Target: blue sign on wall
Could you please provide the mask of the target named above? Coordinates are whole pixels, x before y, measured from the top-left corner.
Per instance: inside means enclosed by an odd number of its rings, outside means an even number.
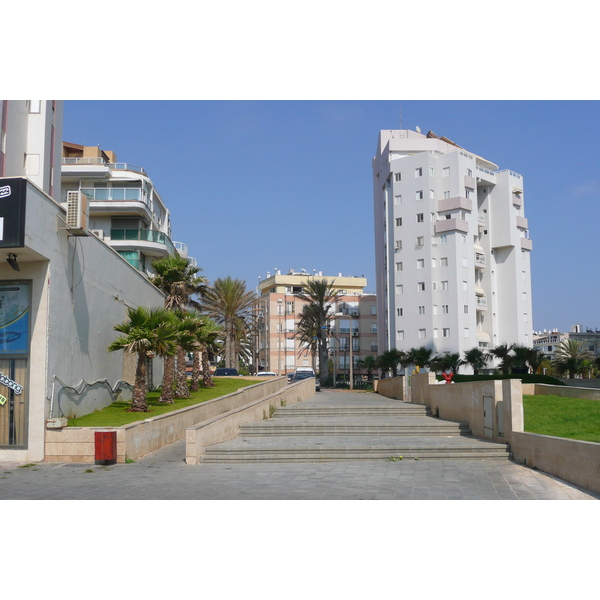
[[[24,283],[0,285],[0,355],[17,354],[28,354],[29,336],[29,284]]]

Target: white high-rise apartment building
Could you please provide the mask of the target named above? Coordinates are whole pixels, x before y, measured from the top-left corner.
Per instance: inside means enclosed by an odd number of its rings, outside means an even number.
[[[432,348],[436,354],[463,352],[475,347],[488,350],[503,343],[515,343],[531,346],[533,342],[530,261],[532,246],[524,213],[522,176],[510,170],[499,170],[496,165],[431,132],[426,135],[411,130],[386,130],[380,132],[373,168],[379,352],[392,348],[403,350],[424,346]]]

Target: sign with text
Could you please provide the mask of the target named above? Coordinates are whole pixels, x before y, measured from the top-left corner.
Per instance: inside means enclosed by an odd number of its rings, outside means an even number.
[[[29,330],[29,284],[25,283],[5,284],[0,284],[0,356],[14,354],[28,354]]]
[[[25,215],[27,183],[26,179],[20,178],[0,178],[0,248],[17,248],[24,247],[25,231]]]

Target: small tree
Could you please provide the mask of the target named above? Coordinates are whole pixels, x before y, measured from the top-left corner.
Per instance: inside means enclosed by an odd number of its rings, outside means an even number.
[[[407,359],[409,363],[415,365],[416,367],[423,368],[429,367],[436,358],[433,353],[433,350],[424,346],[416,348],[411,348],[408,353]]]
[[[477,347],[476,347],[464,352],[464,363],[472,367],[474,375],[478,375],[480,370],[485,368],[490,359],[489,355]]]
[[[377,366],[385,373],[392,371],[392,377],[397,377],[398,373],[398,369],[401,363],[406,360],[406,355],[403,351],[393,348],[386,351],[377,357],[376,362]]]
[[[377,362],[376,357],[370,355],[362,359],[357,362],[357,368],[361,369],[365,369],[367,372],[367,377],[368,381],[372,381],[372,373],[377,367]]]
[[[128,353],[137,353],[138,357],[137,361],[134,386],[131,405],[127,412],[148,412],[148,407],[146,397],[146,362],[148,357],[154,353],[160,356],[172,356],[176,348],[177,331],[170,320],[168,312],[162,308],[156,309],[150,309],[145,307],[127,308],[127,320],[114,326],[114,330],[122,334],[109,345],[108,352],[122,350]]]
[[[498,346],[497,346],[489,351],[490,356],[500,360],[499,368],[501,369],[503,374],[509,374],[513,363],[514,357],[512,353],[513,348],[515,344],[504,343]]]

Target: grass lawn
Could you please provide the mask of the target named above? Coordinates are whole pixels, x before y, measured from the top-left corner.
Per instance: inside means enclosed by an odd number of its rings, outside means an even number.
[[[524,415],[524,428],[526,432],[580,440],[600,443],[600,401],[586,399],[570,398],[548,395],[523,395]]]
[[[214,378],[215,387],[209,388],[202,388],[197,392],[191,393],[191,398],[185,399],[174,399],[175,404],[157,404],[160,392],[152,392],[147,395],[147,400],[149,407],[149,412],[126,412],[130,402],[116,402],[102,409],[88,415],[68,420],[68,427],[118,427],[170,412],[235,392],[241,388],[254,385],[256,381],[238,378]]]

